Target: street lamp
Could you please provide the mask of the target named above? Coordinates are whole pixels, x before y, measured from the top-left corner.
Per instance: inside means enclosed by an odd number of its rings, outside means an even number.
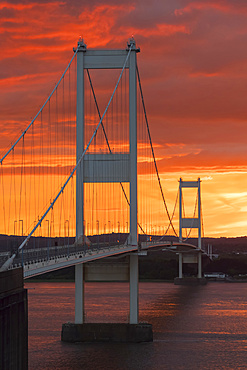
[[[111,221],[108,221],[109,227],[109,246],[110,244],[110,231],[111,225]]]
[[[97,235],[98,249],[99,247],[99,220],[96,220],[96,225],[97,231],[96,229]]]
[[[83,241],[82,239],[83,249],[85,245],[85,241],[86,229],[86,222],[87,221],[83,220]],[[75,245],[77,246],[77,242]]]
[[[14,235],[16,235],[16,226],[15,228],[17,221],[16,219],[14,222]]]
[[[22,249],[22,268],[24,265],[24,260],[23,251],[23,247]],[[23,220],[19,220],[19,224],[21,221],[22,225],[22,237],[23,235]]]
[[[48,241],[47,256],[47,260],[49,260],[49,245],[50,241],[49,237],[50,233],[49,232],[49,220],[46,220],[47,223],[48,221]]]
[[[23,237],[23,220],[19,220],[19,224],[21,221],[22,225],[22,234],[21,234]]]
[[[118,222],[118,240],[120,243],[120,223],[118,220],[117,224]]]
[[[68,223],[68,238],[67,251],[67,255],[69,258],[69,220],[66,220],[64,226],[65,230],[64,234],[65,234],[64,236],[66,237],[66,227],[66,223]]]

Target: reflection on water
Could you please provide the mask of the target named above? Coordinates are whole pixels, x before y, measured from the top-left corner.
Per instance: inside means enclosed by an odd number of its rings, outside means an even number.
[[[198,287],[178,286],[168,283],[140,283],[140,321],[145,321],[153,324],[154,338],[154,343],[130,344],[112,344],[108,343],[86,344],[67,344],[60,341],[61,324],[68,321],[74,321],[74,283],[25,283],[28,289],[29,307],[29,369],[36,369],[211,369],[246,369],[247,353],[247,337],[246,333],[247,305],[247,284],[237,284],[214,283]],[[128,284],[122,283],[87,283],[85,297],[86,322],[128,322]]]

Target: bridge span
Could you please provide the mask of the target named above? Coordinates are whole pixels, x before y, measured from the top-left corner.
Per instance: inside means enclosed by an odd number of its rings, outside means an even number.
[[[181,248],[184,228],[187,240],[192,229],[198,230],[198,248],[196,257],[198,262],[198,277],[201,278],[201,213],[200,178],[196,181],[179,181],[179,228],[178,234],[173,223],[178,197],[176,199],[173,214],[169,213],[162,186],[151,137],[137,62],[137,55],[140,51],[133,37],[127,41],[127,47],[119,50],[107,50],[89,49],[80,37],[72,58],[59,81],[35,117],[1,158],[2,209],[3,219],[0,228],[4,228],[3,234],[10,235],[10,228],[14,231],[14,235],[23,235],[22,242],[0,269],[1,270],[13,269],[22,265],[25,279],[48,272],[75,265],[75,323],[63,326],[62,339],[70,341],[87,340],[92,329],[96,338],[101,337],[101,330],[106,331],[106,337],[110,335],[111,326],[103,330],[101,326],[87,329],[84,318],[84,286],[86,270],[83,266],[97,260],[128,255],[127,264],[119,275],[121,279],[129,281],[129,322],[124,329],[114,327],[120,340],[146,341],[152,339],[152,327],[139,324],[138,287],[139,280],[138,269],[138,256],[155,247],[168,247],[167,242],[151,243],[147,238],[145,243],[140,244],[139,233],[145,236],[152,235],[153,228],[162,228],[166,223],[164,218],[168,218],[168,224],[162,235],[167,235],[169,229],[179,239]],[[71,235],[75,236],[75,245],[67,249],[57,246],[54,255],[47,245],[47,258],[24,258],[29,252],[29,240],[39,234],[50,238],[58,235],[69,239]],[[103,99],[105,109],[101,113],[92,81],[91,71],[105,70],[117,71],[117,79],[107,104]],[[127,233],[127,242],[107,248],[86,249],[84,243],[85,235],[105,234],[107,227],[109,233]],[[193,217],[185,217],[182,192],[184,188],[196,188],[196,199]],[[178,250],[180,264],[178,277],[182,277],[182,265],[190,253]],[[99,96],[104,95],[110,89],[106,82],[105,86],[99,85]],[[157,202],[152,191],[156,185],[160,198]],[[158,221],[156,225],[153,219],[154,214]],[[102,79],[101,71],[96,81]],[[101,273],[103,277],[105,272],[103,267]]]
[[[170,242],[157,241],[152,243],[146,242],[141,243],[139,247],[119,244],[118,245],[101,247],[92,247],[84,246],[81,248],[77,246],[70,245],[68,254],[67,252],[67,246],[58,246],[50,248],[50,255],[53,248],[53,255],[48,260],[47,255],[47,248],[40,248],[40,250],[44,249],[45,257],[41,257],[35,258],[36,257],[23,258],[22,262],[22,253],[19,259],[19,263],[15,263],[9,268],[11,269],[21,267],[23,268],[23,277],[26,279],[36,276],[68,267],[101,259],[104,259],[108,257],[119,256],[133,252],[137,252],[139,256],[142,255],[146,255],[148,249],[156,247],[167,247],[172,246]],[[27,253],[31,255],[33,251],[36,252],[36,250],[23,250],[23,255]],[[54,254],[55,249],[61,252]]]

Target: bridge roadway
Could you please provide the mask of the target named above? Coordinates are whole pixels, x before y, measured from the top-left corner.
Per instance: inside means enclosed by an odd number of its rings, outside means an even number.
[[[69,253],[67,253],[68,246],[59,246],[50,248],[50,257],[45,257],[36,259],[32,258],[33,250],[27,250],[23,251],[23,255],[29,253],[30,257],[25,256],[23,263],[21,259],[21,255],[18,259],[17,263],[14,263],[11,268],[16,268],[23,265],[24,279],[25,279],[56,270],[83,263],[112,256],[115,256],[136,251],[138,250],[138,255],[144,255],[149,248],[158,247],[166,247],[171,244],[168,242],[143,242],[139,251],[136,246],[124,245],[125,244],[96,248],[91,246],[87,249],[83,246],[79,249],[73,245],[69,245]],[[41,249],[47,254],[48,248],[38,248]],[[34,253],[38,253],[36,249]],[[56,254],[54,252],[56,248]]]

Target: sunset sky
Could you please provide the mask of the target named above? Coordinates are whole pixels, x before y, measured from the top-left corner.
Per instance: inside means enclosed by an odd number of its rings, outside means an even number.
[[[200,177],[202,181],[202,201],[205,236],[247,236],[247,31],[247,0],[191,1],[187,0],[153,1],[144,0],[134,1],[83,1],[79,0],[61,1],[3,1],[0,4],[0,108],[1,145],[9,142],[29,123],[54,87],[71,58],[80,35],[89,48],[125,48],[128,38],[133,35],[142,52],[137,56],[151,132],[165,193],[171,203],[175,201],[179,178],[194,180]]]

